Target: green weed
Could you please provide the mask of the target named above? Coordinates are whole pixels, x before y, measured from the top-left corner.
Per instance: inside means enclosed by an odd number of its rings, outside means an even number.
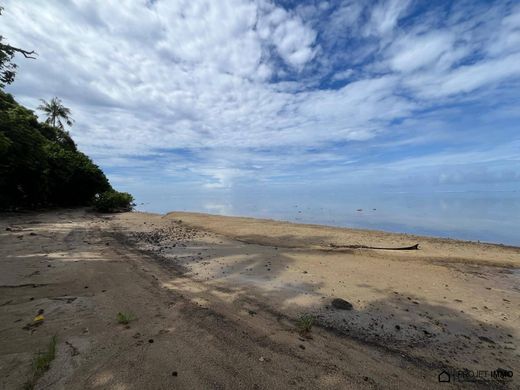
[[[45,372],[49,370],[51,362],[55,359],[56,353],[57,337],[53,336],[50,341],[47,347],[47,350],[43,352],[39,351],[34,358],[32,364],[32,373],[31,377],[24,385],[24,390],[32,390],[36,384],[39,378],[42,377]]]

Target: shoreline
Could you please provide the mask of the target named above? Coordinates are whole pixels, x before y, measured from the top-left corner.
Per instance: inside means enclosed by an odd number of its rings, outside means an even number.
[[[50,335],[58,335],[57,357],[38,385],[72,389],[106,387],[139,388],[210,388],[215,382],[227,388],[262,388],[321,387],[367,389],[376,387],[429,389],[436,385],[440,369],[493,370],[497,368],[515,371],[512,384],[518,383],[520,335],[519,279],[520,249],[461,241],[259,219],[179,212],[161,214],[134,212],[111,215],[64,209],[0,217],[0,276],[2,339],[0,343],[0,387],[15,388],[26,380],[33,354],[47,343]],[[331,248],[329,244],[413,245],[418,238],[420,250],[396,251],[373,249]],[[297,331],[300,316],[314,317],[314,326],[306,336]],[[44,310],[45,321],[40,327],[25,328],[39,310]],[[117,312],[131,313],[133,319],[126,327],[116,322]],[[349,302],[342,309],[333,305],[336,298]],[[110,358],[124,353],[125,359]]]
[[[234,218],[259,221],[267,222],[284,223],[295,225],[299,225],[318,229],[323,228],[336,229],[348,231],[361,232],[369,234],[384,234],[393,235],[397,237],[406,237],[414,240],[427,240],[436,241],[442,243],[461,243],[488,246],[494,246],[502,248],[508,248],[516,250],[520,249],[520,245],[513,245],[493,242],[446,237],[431,235],[424,235],[412,233],[400,232],[378,229],[372,229],[334,225],[328,224],[300,222],[291,220],[270,218],[251,217],[247,216],[235,215],[213,214],[209,213],[188,211],[171,211],[164,213],[158,213],[143,211],[133,211],[133,212],[160,216],[165,217],[171,214],[178,214],[197,215],[215,217]]]

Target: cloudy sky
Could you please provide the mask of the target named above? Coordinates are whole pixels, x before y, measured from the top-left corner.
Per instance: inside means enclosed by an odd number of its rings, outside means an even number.
[[[350,1],[188,0],[35,0],[29,1],[1,0],[6,12],[0,18],[0,32],[11,44],[39,52],[37,61],[18,58],[19,76],[7,90],[28,107],[36,108],[39,98],[58,96],[71,108],[76,122],[71,131],[79,146],[105,170],[115,185],[131,191],[167,186],[231,190],[237,186],[318,185],[346,184],[359,190],[377,185],[400,191],[421,190],[520,189],[520,5],[514,1],[425,1],[414,0]]]

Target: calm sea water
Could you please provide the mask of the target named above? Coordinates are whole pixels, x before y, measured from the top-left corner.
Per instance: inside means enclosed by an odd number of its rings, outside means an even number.
[[[283,220],[302,223],[312,223],[345,227],[363,228],[461,239],[468,240],[499,243],[520,246],[520,191],[482,192],[452,192],[402,193],[378,191],[371,191],[364,193],[352,193],[348,191],[317,189],[310,191],[287,188],[242,188],[234,191],[211,189],[198,191],[166,190],[151,189],[137,194],[138,210],[163,213],[171,211],[189,211],[236,216],[245,216]]]

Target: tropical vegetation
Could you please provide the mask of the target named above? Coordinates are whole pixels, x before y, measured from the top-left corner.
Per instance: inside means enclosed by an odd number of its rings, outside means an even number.
[[[79,206],[94,205],[99,211],[115,211],[132,209],[132,195],[115,191],[102,171],[89,157],[79,151],[69,132],[65,130],[64,124],[72,125],[71,111],[56,96],[48,102],[44,100],[38,108],[43,111],[46,116],[44,123],[39,122],[37,116],[30,110],[19,104],[12,96],[3,90],[6,85],[12,83],[15,77],[16,65],[13,60],[16,53],[22,54],[27,58],[34,58],[35,53],[11,46],[0,35],[0,210],[56,206]]]
[[[70,109],[64,106],[61,101],[58,97],[54,97],[48,102],[43,99],[40,99],[42,103],[37,109],[44,112],[47,117],[45,123],[49,124],[62,130],[64,129],[64,124],[63,126],[62,120],[64,120],[67,125],[72,126],[73,122]]]

